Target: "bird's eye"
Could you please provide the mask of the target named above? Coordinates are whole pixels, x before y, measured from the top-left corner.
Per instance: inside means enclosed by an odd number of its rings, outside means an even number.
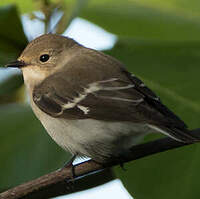
[[[49,55],[48,54],[44,54],[40,56],[40,61],[43,62],[47,62],[49,59]]]

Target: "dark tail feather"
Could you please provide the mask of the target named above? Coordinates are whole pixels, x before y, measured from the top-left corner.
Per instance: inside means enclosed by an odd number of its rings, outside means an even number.
[[[153,126],[154,129],[158,131],[160,130],[160,132],[170,137],[175,140],[180,141],[178,142],[188,143],[192,143],[199,142],[200,140],[200,138],[196,137],[196,136],[191,134],[189,130],[185,128],[186,129],[182,128],[184,129],[179,129],[174,127],[170,128],[164,127],[156,127],[154,128]]]
[[[186,129],[181,130],[176,128],[172,129],[166,129],[169,131],[167,131],[172,138],[178,141],[186,143],[192,143],[199,142],[200,140],[200,138],[196,137],[195,136],[195,135],[190,134],[190,131]]]

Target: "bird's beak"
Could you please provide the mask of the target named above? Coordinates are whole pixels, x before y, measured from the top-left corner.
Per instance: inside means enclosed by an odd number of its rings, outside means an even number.
[[[5,67],[9,67],[20,68],[24,67],[26,65],[25,62],[17,60],[15,61],[13,61],[5,65]]]

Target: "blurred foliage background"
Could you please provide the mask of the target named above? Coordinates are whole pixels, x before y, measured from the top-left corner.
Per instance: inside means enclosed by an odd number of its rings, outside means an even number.
[[[194,0],[87,0],[0,0],[0,63],[2,67],[8,62],[15,59],[29,42],[22,27],[21,16],[28,13],[31,19],[37,18],[33,11],[40,11],[44,13],[45,18],[40,19],[45,25],[44,33],[49,31],[52,18],[58,12],[63,13],[60,21],[57,25],[55,32],[61,34],[68,28],[73,19],[79,16],[94,23],[117,36],[117,41],[113,48],[104,52],[115,57],[125,63],[129,70],[138,76],[161,97],[162,101],[182,118],[191,129],[200,127],[200,97],[199,86],[200,64],[200,1]],[[8,77],[0,79],[0,191],[40,176],[61,167],[69,156],[52,141],[33,114],[26,101],[23,79],[20,73],[14,73]],[[200,194],[199,184],[200,174],[199,170],[200,164],[200,144],[193,145],[151,156],[128,164],[126,172],[117,167],[113,169],[116,177],[120,178],[129,192],[135,199],[178,199],[199,198]],[[151,135],[144,138],[147,141],[156,137]],[[6,69],[0,69],[6,73]]]

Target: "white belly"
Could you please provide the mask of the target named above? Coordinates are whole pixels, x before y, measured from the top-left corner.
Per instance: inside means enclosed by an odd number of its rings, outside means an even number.
[[[139,141],[149,130],[149,126],[142,124],[134,124],[130,122],[110,122],[100,121],[92,119],[72,120],[68,120],[60,118],[54,118],[48,115],[43,112],[32,102],[32,107],[36,115],[39,119],[47,131],[50,136],[63,148],[70,151],[71,153],[75,154],[88,156],[101,161],[104,159],[108,158],[114,154],[117,155],[118,152],[125,150]]]

